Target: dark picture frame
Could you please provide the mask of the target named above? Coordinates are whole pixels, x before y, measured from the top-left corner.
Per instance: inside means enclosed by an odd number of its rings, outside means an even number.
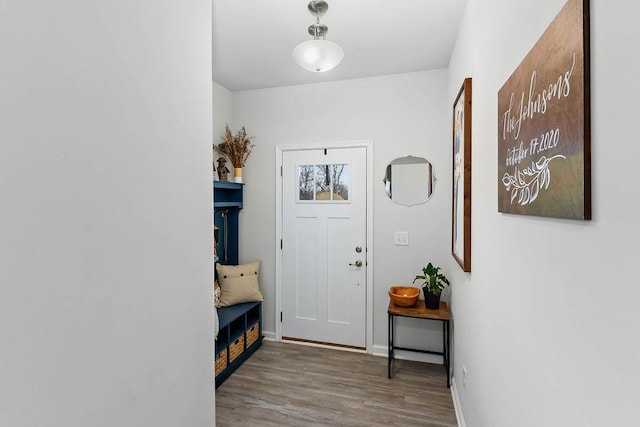
[[[464,272],[471,272],[471,157],[472,79],[466,77],[453,104],[453,136],[452,187],[452,255]]]

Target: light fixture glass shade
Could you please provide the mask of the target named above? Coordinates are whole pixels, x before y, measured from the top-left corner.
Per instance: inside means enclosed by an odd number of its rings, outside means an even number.
[[[297,45],[293,50],[292,55],[295,61],[304,69],[314,72],[323,72],[331,70],[339,64],[344,59],[344,51],[338,44],[325,40],[310,40]]]

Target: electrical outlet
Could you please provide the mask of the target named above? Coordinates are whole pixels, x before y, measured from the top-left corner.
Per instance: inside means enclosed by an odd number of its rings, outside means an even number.
[[[466,389],[467,373],[466,366],[463,365],[462,368],[462,383],[464,388]]]
[[[409,237],[408,232],[402,231],[396,231],[394,234],[394,244],[397,246],[408,246],[409,244]]]

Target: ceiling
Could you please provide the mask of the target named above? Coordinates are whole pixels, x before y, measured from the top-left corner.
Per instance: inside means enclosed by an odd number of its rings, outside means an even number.
[[[467,0],[326,0],[330,8],[320,22],[330,27],[326,39],[339,44],[345,51],[344,60],[334,69],[324,73],[314,73],[304,70],[294,62],[291,53],[296,44],[312,39],[306,28],[315,21],[307,9],[308,0],[213,0],[213,80],[232,91],[294,85],[427,70],[447,67]]]

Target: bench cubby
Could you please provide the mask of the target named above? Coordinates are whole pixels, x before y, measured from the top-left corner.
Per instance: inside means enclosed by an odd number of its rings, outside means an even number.
[[[248,302],[218,309],[219,321],[219,331],[215,348],[215,386],[218,387],[245,361],[262,345],[262,302]]]

